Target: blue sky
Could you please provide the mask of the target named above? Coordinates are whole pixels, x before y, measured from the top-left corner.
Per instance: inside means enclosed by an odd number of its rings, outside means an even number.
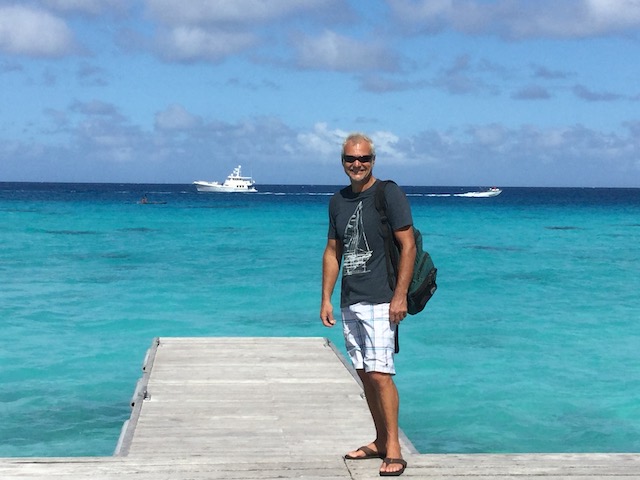
[[[339,160],[341,142],[350,131],[370,133],[377,146],[376,175],[410,185],[640,187],[640,0],[44,0],[0,1],[0,181],[189,183],[195,180],[223,180],[237,163],[259,183],[345,184]]]

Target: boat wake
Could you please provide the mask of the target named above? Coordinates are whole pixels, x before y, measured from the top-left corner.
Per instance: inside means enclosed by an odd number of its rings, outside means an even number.
[[[498,196],[502,193],[501,189],[494,187],[486,190],[476,191],[471,191],[463,193],[408,193],[407,196],[424,197],[456,197],[479,198],[486,198]]]
[[[502,190],[496,187],[492,187],[487,190],[479,191],[473,191],[459,194],[455,194],[452,196],[460,197],[483,198],[493,197],[497,196],[502,193]]]

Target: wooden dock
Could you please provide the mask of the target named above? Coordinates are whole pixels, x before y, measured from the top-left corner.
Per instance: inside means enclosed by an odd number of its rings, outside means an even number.
[[[371,440],[374,434],[362,391],[351,370],[331,343],[321,338],[162,338],[155,341],[144,362],[143,373],[133,396],[131,419],[125,424],[113,457],[47,458],[0,458],[0,479],[63,480],[90,479],[94,480],[281,479],[363,480],[377,478],[380,460],[344,461],[342,454]],[[402,478],[439,479],[640,479],[640,454],[496,454],[445,455],[419,454],[403,434],[403,451],[409,465]]]

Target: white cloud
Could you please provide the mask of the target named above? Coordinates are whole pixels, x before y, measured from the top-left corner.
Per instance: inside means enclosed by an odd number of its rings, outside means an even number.
[[[386,0],[396,17],[403,25],[409,26],[418,31],[431,32],[447,28],[470,34],[494,34],[507,38],[516,39],[546,37],[559,38],[577,38],[618,34],[640,27],[640,0],[538,0],[534,2],[527,0]]]
[[[590,18],[602,28],[615,28],[638,27],[640,24],[640,0],[585,0],[588,16]]]
[[[339,16],[337,12],[341,12],[343,18],[350,10],[345,8],[342,0],[308,0],[304,2],[297,0],[233,0],[191,0],[184,2],[178,2],[174,0],[144,0],[150,18],[157,22],[161,33],[157,38],[158,49],[166,60],[185,61],[220,61],[230,55],[267,43],[271,46],[278,43],[277,39],[288,33],[292,24],[307,21],[313,24],[326,24],[328,19]]]
[[[305,132],[297,134],[297,140],[301,148],[312,152],[320,159],[330,163],[335,161],[339,157],[343,142],[352,133],[339,128],[329,129],[327,123],[323,122],[319,122],[314,125],[313,131]],[[373,140],[376,151],[376,154],[384,158],[385,163],[391,164],[396,163],[403,163],[407,157],[400,147],[399,143],[400,139],[396,134],[388,131],[376,131],[370,134],[366,133]]]
[[[402,152],[398,145],[400,138],[391,132],[385,131],[376,131],[370,135],[370,136],[374,143],[376,151],[376,155],[383,155],[386,163],[403,162],[406,158],[406,152]]]
[[[0,51],[12,54],[40,57],[59,57],[73,53],[75,47],[72,33],[64,21],[45,11],[29,7],[15,6],[0,6]]]
[[[155,125],[158,130],[187,130],[196,127],[202,123],[202,119],[200,117],[190,114],[182,105],[172,105],[162,111],[157,113],[155,117]]]
[[[170,60],[184,61],[188,62],[205,60],[212,61],[219,61],[228,55],[247,49],[256,42],[256,38],[250,33],[215,30],[207,30],[197,27],[180,26],[171,30],[160,37],[160,43],[161,55]]]
[[[298,52],[298,65],[304,68],[323,69],[338,71],[352,71],[390,70],[396,67],[396,61],[390,52],[382,45],[376,42],[361,41],[326,30],[322,35],[315,37],[305,36],[296,45]]]
[[[320,122],[314,125],[313,131],[301,133],[297,135],[298,144],[302,148],[315,153],[319,158],[327,160],[333,158],[339,158],[341,145],[348,133],[340,129],[328,129],[326,123]]]

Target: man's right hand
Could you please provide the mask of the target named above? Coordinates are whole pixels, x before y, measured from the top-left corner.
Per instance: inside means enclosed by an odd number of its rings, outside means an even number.
[[[324,301],[321,307],[320,317],[324,326],[331,327],[335,325],[336,321],[333,315],[333,308],[331,303],[326,303]]]

